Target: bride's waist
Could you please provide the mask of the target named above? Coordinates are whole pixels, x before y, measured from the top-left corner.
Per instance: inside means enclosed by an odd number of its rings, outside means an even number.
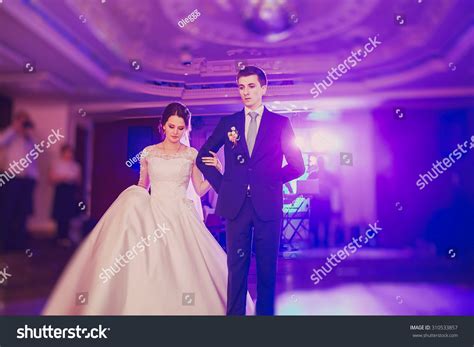
[[[187,192],[187,186],[168,184],[159,184],[157,185],[152,185],[151,188],[151,196],[159,198],[164,197],[168,198],[169,199],[181,199],[186,198]]]

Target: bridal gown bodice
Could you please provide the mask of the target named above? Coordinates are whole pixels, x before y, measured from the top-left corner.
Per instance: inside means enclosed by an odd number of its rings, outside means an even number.
[[[152,198],[160,200],[176,200],[187,201],[187,192],[192,172],[193,164],[197,155],[197,151],[193,148],[188,147],[183,151],[173,154],[164,154],[156,145],[145,148],[142,153],[141,160],[140,180],[139,184],[144,186],[151,185],[151,194]]]

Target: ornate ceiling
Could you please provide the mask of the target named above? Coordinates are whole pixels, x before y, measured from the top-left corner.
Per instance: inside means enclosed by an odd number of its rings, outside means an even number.
[[[32,95],[47,95],[64,98],[96,108],[98,112],[126,108],[138,102],[145,108],[163,104],[173,99],[181,99],[195,107],[237,103],[237,93],[232,85],[237,69],[244,64],[254,64],[264,68],[270,77],[269,99],[301,104],[315,102],[310,93],[313,83],[324,79],[329,71],[376,36],[382,43],[317,101],[321,103],[344,99],[349,106],[362,100],[376,102],[394,98],[458,97],[463,98],[472,94],[473,54],[472,46],[474,33],[472,24],[473,2],[469,0],[338,0],[302,1],[279,0],[68,0],[62,1],[40,0],[0,0],[0,92],[11,96]]]

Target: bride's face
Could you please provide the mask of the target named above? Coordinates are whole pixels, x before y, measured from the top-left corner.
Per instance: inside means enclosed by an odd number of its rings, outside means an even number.
[[[186,126],[184,120],[180,117],[176,115],[171,115],[163,127],[165,135],[165,136],[170,142],[175,143],[179,142],[185,131],[186,130]]]

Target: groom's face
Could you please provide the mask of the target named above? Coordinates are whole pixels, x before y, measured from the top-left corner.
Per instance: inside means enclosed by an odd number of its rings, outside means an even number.
[[[239,78],[238,83],[239,92],[242,100],[245,106],[251,109],[255,109],[262,104],[262,98],[265,94],[267,89],[266,85],[262,86],[259,81],[257,75],[251,75],[249,76],[243,76]]]

